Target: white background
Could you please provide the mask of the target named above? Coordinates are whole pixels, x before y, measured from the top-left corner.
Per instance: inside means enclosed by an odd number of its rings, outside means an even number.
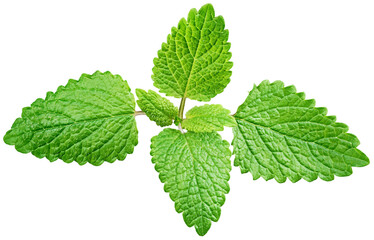
[[[253,84],[265,80],[283,80],[287,85],[293,84],[309,98],[316,98],[318,106],[327,106],[330,115],[337,115],[339,121],[349,125],[351,130],[361,141],[360,149],[373,160],[374,133],[373,128],[374,46],[374,6],[372,1],[227,1],[212,1],[218,15],[223,15],[230,33],[234,65],[231,81],[224,92],[213,99],[212,103],[219,103],[233,112],[242,103]],[[153,59],[172,26],[176,26],[180,18],[185,17],[191,8],[199,8],[207,2],[199,1],[0,1],[0,136],[4,135],[21,112],[22,107],[28,106],[38,97],[45,97],[46,91],[55,91],[59,85],[65,85],[69,78],[79,79],[80,74],[108,70],[127,79],[132,89],[139,88],[156,90],[151,79]],[[0,142],[0,239],[8,240],[19,239],[55,240],[108,239],[199,239],[194,229],[186,227],[180,214],[175,212],[173,203],[164,191],[149,155],[150,138],[162,130],[144,116],[137,117],[140,143],[124,162],[106,163],[99,167],[88,165],[66,164],[59,160],[53,163],[27,154],[18,153],[13,147]],[[277,184],[273,179],[267,182],[262,179],[254,181],[249,173],[241,175],[238,168],[233,168],[230,181],[231,188],[218,223],[214,223],[204,239],[370,239],[374,239],[374,176],[373,165],[363,168],[354,168],[354,175],[329,182],[321,181]],[[229,128],[222,133],[224,138],[231,142],[233,136]],[[186,110],[199,103],[188,99]],[[172,99],[175,104],[179,104],[178,99]]]

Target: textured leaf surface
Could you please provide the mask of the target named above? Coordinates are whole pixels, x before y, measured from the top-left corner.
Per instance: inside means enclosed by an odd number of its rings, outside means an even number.
[[[348,129],[347,125],[336,122],[335,116],[326,116],[327,112],[326,108],[315,108],[315,100],[305,100],[305,93],[297,93],[294,86],[284,87],[281,81],[270,83],[264,80],[259,86],[255,86],[243,104],[239,107],[235,116],[238,126],[233,129],[234,135],[233,144],[235,157],[234,166],[240,166],[242,173],[251,172],[255,180],[261,177],[267,180],[274,178],[279,182],[284,182],[288,178],[294,183],[302,178],[308,181],[313,181],[319,177],[324,180],[329,181],[334,179],[334,175],[339,176],[349,176],[352,172],[352,167],[361,167],[367,165],[369,161],[365,154],[356,148],[359,144],[359,140],[354,135],[347,133]]]
[[[28,107],[23,108],[22,118],[17,118],[11,129],[4,135],[4,140],[7,144],[14,145],[19,152],[26,153],[30,152],[38,158],[45,157],[51,161],[60,159],[68,163],[75,161],[82,165],[88,162],[94,165],[101,165],[104,161],[111,162],[125,159],[126,155],[133,152],[134,146],[138,144],[137,131],[134,115],[135,101],[128,85],[119,75],[113,75],[109,72],[96,72],[92,75],[83,74],[78,81],[70,79],[66,86],[60,86],[55,93],[48,92],[45,100],[40,98]]]
[[[189,110],[186,114],[186,119],[184,119],[182,123],[182,127],[188,130],[196,132],[205,132],[220,131],[224,130],[224,126],[230,127],[234,127],[237,125],[234,117],[230,115],[230,111],[224,108],[218,104],[211,104],[213,105],[205,104],[207,105],[193,107],[193,108]]]
[[[226,86],[230,81],[232,62],[229,62],[231,55],[229,51],[231,44],[227,42],[228,38],[228,30],[225,30],[225,24],[222,16],[216,17],[212,4],[206,4],[198,12],[195,8],[189,12],[187,20],[181,19],[177,28],[173,27],[171,33],[167,38],[167,43],[163,43],[161,50],[158,51],[158,58],[154,58],[153,78],[155,86],[168,96],[173,96],[177,98],[188,98],[201,101],[208,101],[215,96],[223,91]]]
[[[141,89],[136,89],[136,94],[138,98],[137,103],[141,110],[145,112],[148,117],[153,121],[155,121],[157,125],[162,126],[167,126],[172,124],[173,120],[177,117],[178,113],[178,108],[173,105],[168,99],[164,98],[155,92],[151,90],[147,92]]]
[[[229,173],[231,169],[230,158],[231,154],[228,142],[221,139],[220,135],[216,132],[208,133],[200,133],[188,132],[184,134],[177,130],[171,129],[164,129],[160,134],[152,138],[151,153],[152,157],[152,162],[156,164],[154,168],[158,171],[161,182],[165,183],[164,190],[170,193],[170,197],[175,203],[175,208],[178,213],[183,212],[183,218],[188,227],[194,226],[199,235],[205,235],[211,226],[211,221],[218,221],[221,211],[220,207],[225,203],[225,196],[229,191],[228,181],[230,177]]]

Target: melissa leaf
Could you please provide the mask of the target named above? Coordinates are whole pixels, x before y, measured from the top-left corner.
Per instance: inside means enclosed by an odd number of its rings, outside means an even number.
[[[262,177],[266,180],[273,179],[281,183],[287,180],[297,182],[302,178],[310,182],[318,178],[331,182],[335,176],[347,176],[352,174],[352,167],[361,167],[369,164],[369,160],[364,153],[357,149],[360,140],[349,132],[346,124],[336,122],[335,116],[327,116],[327,108],[316,108],[314,100],[305,100],[305,93],[297,93],[294,86],[285,87],[281,81],[272,82],[264,81],[253,89],[234,115],[230,115],[230,111],[217,104],[194,107],[187,112],[184,119],[184,110],[187,98],[200,101],[209,101],[223,90],[230,81],[232,64],[227,30],[222,16],[216,16],[212,4],[206,4],[198,10],[191,9],[186,19],[181,19],[177,27],[173,27],[154,60],[152,80],[161,93],[181,99],[178,110],[170,101],[151,90],[136,89],[137,102],[142,111],[135,111],[135,99],[127,83],[118,75],[113,75],[109,72],[102,73],[98,71],[91,75],[83,74],[78,81],[70,79],[66,86],[60,86],[55,93],[49,91],[45,99],[38,99],[28,107],[23,108],[21,118],[16,119],[11,128],[4,137],[5,144],[13,145],[21,153],[31,153],[39,158],[47,157],[51,162],[61,159],[67,163],[75,161],[81,165],[88,162],[94,165],[122,160],[133,151],[138,142],[138,132],[134,116],[145,114],[159,126],[177,125],[179,130],[167,128],[151,139],[151,157],[165,190],[175,203],[176,212],[183,214],[183,218],[188,227],[194,226],[197,233],[202,236],[208,232],[212,223],[219,220],[225,196],[230,190],[229,184],[231,165],[230,145],[215,131],[222,131],[225,127],[233,127],[233,152],[235,156],[234,165],[240,167],[242,173],[250,172],[255,180]],[[189,130],[185,134],[183,128]]]
[[[238,126],[233,129],[234,137],[233,142],[235,158],[234,165],[240,167],[242,173],[251,172],[255,180],[261,177],[267,180],[274,178],[279,182],[285,182],[287,178],[296,183],[302,178],[309,182],[319,178],[328,181],[334,180],[334,176],[347,176],[352,174],[352,167],[361,167],[369,164],[369,160],[364,153],[356,148],[359,144],[357,137],[347,132],[349,127],[342,123],[337,123],[335,116],[327,116],[327,108],[315,108],[315,100],[305,100],[305,93],[297,93],[294,86],[285,87],[281,81],[270,83],[264,80],[259,86],[255,86],[243,104],[239,107],[235,116]]]
[[[221,211],[221,207],[225,201],[225,196],[230,190],[228,183],[230,177],[229,173],[231,169],[229,143],[221,139],[220,135],[216,132],[208,133],[200,133],[188,132],[184,134],[177,130],[171,129],[164,129],[160,134],[152,138],[151,150],[152,160],[159,175],[161,182],[165,183],[164,190],[170,193],[170,197],[175,203],[175,208],[178,213],[183,213],[183,218],[188,227],[195,226],[196,232],[202,236],[206,234],[211,226],[211,221],[218,221]]]
[[[214,104],[210,105],[206,104],[202,106],[196,106],[189,110],[186,114],[186,119],[184,119],[182,123],[182,127],[190,131],[198,132],[202,132],[223,131],[225,126],[230,127],[234,127],[237,125],[234,117],[230,115],[230,111],[224,108],[218,104]]]
[[[230,81],[232,62],[230,62],[231,54],[229,51],[230,47],[228,40],[228,30],[225,30],[225,24],[222,16],[216,16],[212,5],[208,4],[201,7],[199,11],[195,9],[190,10],[187,20],[181,19],[177,28],[173,27],[167,38],[167,43],[163,43],[161,50],[158,51],[158,57],[154,59],[154,65],[152,78],[155,86],[168,96],[172,96],[178,98],[188,98],[200,101],[208,101],[215,96],[223,91],[226,86]]]
[[[145,112],[145,114],[151,119],[149,120],[155,121],[157,125],[162,126],[167,126],[172,124],[174,119],[178,116],[178,108],[173,105],[168,99],[164,98],[155,92],[151,90],[147,92],[141,89],[136,89],[136,94],[138,98],[137,103],[141,110]]]
[[[91,75],[83,74],[78,81],[70,79],[66,86],[60,86],[55,93],[48,92],[45,99],[38,99],[28,107],[23,108],[22,117],[17,119],[4,137],[4,141],[10,145],[15,145],[16,150],[22,153],[31,153],[39,158],[45,157],[52,162],[60,158],[67,163],[75,161],[81,165],[88,162],[94,165],[101,165],[104,161],[113,162],[117,159],[124,160],[127,154],[132,153],[138,142],[138,133],[134,116],[135,101],[128,85],[119,75],[113,75],[109,72],[102,73],[98,71]]]

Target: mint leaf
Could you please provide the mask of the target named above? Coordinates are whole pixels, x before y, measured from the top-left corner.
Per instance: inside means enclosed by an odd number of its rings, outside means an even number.
[[[228,40],[228,30],[225,30],[225,24],[222,16],[216,17],[212,4],[206,4],[198,11],[195,9],[190,10],[187,20],[181,19],[177,28],[173,27],[171,33],[167,38],[167,43],[163,43],[161,50],[158,51],[158,58],[154,58],[154,65],[152,78],[155,86],[168,96],[172,96],[178,98],[188,98],[200,101],[208,101],[215,96],[223,91],[226,86],[230,81],[232,62],[229,62],[231,55],[229,51],[230,47]]]
[[[309,182],[319,178],[328,181],[334,180],[334,176],[349,176],[352,172],[352,167],[361,167],[369,164],[369,160],[366,155],[356,148],[359,144],[359,140],[354,135],[347,133],[349,127],[342,123],[337,123],[335,116],[326,116],[327,108],[315,108],[315,100],[305,100],[305,93],[297,93],[294,86],[285,87],[281,81],[270,83],[264,80],[259,86],[255,86],[243,104],[239,107],[235,116],[238,126],[233,129],[234,137],[233,142],[235,158],[234,165],[241,168],[242,173],[251,172],[255,180],[261,177],[267,180],[274,178],[279,182],[285,182],[288,177],[293,182],[297,182],[302,178]]]
[[[109,72],[102,73],[98,71],[91,75],[83,74],[78,81],[70,79],[66,86],[60,86],[55,93],[48,92],[45,99],[38,99],[28,107],[23,108],[22,117],[17,119],[4,137],[5,144],[15,145],[16,150],[22,153],[31,153],[39,158],[47,157],[51,162],[60,159],[67,163],[75,161],[81,165],[88,162],[94,165],[101,165],[104,161],[113,162],[117,159],[124,160],[127,154],[132,152],[137,143],[137,130],[134,115],[135,101],[128,85],[119,75],[113,75]]]
[[[221,139],[220,135],[216,132],[208,133],[200,133],[188,132],[184,134],[177,130],[171,129],[164,129],[160,134],[152,138],[151,150],[152,160],[159,175],[161,182],[165,183],[164,190],[170,193],[170,197],[175,203],[175,208],[178,213],[183,212],[183,218],[188,227],[195,226],[196,232],[202,236],[206,234],[211,225],[211,221],[218,221],[221,211],[220,207],[225,203],[225,196],[229,191],[228,181],[230,177],[229,173],[231,169],[230,158],[231,154],[228,142]]]
[[[172,124],[173,120],[177,117],[178,113],[178,108],[173,105],[168,99],[164,98],[155,92],[151,90],[147,92],[141,89],[136,89],[136,94],[138,98],[137,103],[138,105],[152,121],[155,121],[157,125],[162,126],[167,126]]]
[[[208,104],[204,104],[206,105],[194,107],[186,113],[186,119],[184,119],[182,123],[182,127],[190,131],[198,132],[202,132],[223,131],[225,126],[230,127],[234,127],[237,125],[234,117],[230,116],[230,111],[224,108],[218,104],[214,104],[210,105]]]

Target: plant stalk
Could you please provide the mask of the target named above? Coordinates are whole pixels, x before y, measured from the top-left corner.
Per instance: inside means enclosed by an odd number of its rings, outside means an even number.
[[[180,119],[183,119],[183,114],[185,105],[186,99],[184,96],[181,100],[179,110],[179,115],[178,115]]]
[[[182,120],[183,118],[183,114],[185,105],[186,99],[184,96],[181,100],[180,104],[178,117]],[[181,134],[184,134],[184,132],[182,128],[181,123],[180,122],[178,126],[179,130],[183,133]]]
[[[135,111],[134,115],[135,117],[141,115],[146,115],[145,112],[141,111]]]

